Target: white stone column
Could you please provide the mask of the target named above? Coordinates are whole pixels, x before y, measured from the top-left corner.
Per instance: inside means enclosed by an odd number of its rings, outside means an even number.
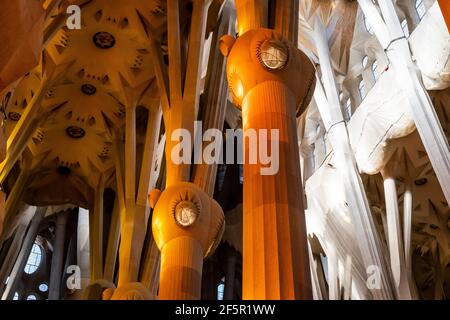
[[[351,299],[352,289],[352,259],[350,255],[347,255],[346,257],[344,274],[343,281],[343,289],[344,293],[343,300],[349,300]]]
[[[328,278],[329,290],[329,300],[340,300],[339,280],[338,259],[335,248],[333,245],[327,245]]]
[[[90,263],[89,227],[89,211],[83,208],[79,208],[78,215],[77,238],[77,264],[80,269],[81,275],[81,287],[74,295],[74,299],[81,299],[84,291],[90,282],[90,271],[89,267]]]
[[[375,267],[379,274],[381,282],[377,289],[371,289],[374,299],[393,299],[392,283],[388,268],[384,259],[378,232],[377,232],[361,178],[356,163],[353,151],[350,145],[348,134],[342,113],[330,58],[329,49],[325,30],[321,22],[317,18],[315,26],[315,40],[320,63],[323,83],[318,79],[316,87],[315,97],[329,140],[334,152],[334,163],[339,171],[342,178],[344,192],[355,229],[362,257],[367,272]]]
[[[397,298],[404,300],[410,300],[412,297],[408,282],[405,264],[405,259],[403,245],[398,202],[398,196],[395,178],[389,164],[382,170],[382,174],[384,181],[384,188],[386,212],[387,217],[388,241],[391,269],[395,286]]]
[[[405,189],[403,199],[403,236],[405,256],[405,266],[408,280],[412,295],[412,299],[418,299],[417,289],[414,278],[412,272],[412,253],[411,246],[412,224],[412,208],[413,204],[412,189],[412,180],[406,168]]]

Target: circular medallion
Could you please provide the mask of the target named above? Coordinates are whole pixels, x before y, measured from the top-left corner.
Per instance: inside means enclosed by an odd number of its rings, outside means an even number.
[[[96,87],[90,84],[84,84],[81,86],[81,90],[84,94],[89,95],[94,95],[96,92]]]
[[[193,202],[189,201],[182,201],[176,205],[175,210],[175,219],[177,223],[178,224],[183,227],[187,227],[193,225],[195,222],[199,214],[198,209],[198,208]]]
[[[421,186],[427,183],[428,182],[427,178],[419,178],[421,179],[417,179],[414,181],[415,185],[420,186]]]
[[[16,122],[20,120],[21,116],[21,114],[16,112],[9,112],[8,115],[8,119],[12,120],[10,121],[14,121]]]
[[[66,134],[71,138],[75,139],[79,139],[85,136],[85,130],[82,128],[75,126],[70,126],[66,128]]]
[[[111,34],[107,32],[97,32],[93,37],[93,41],[95,45],[99,48],[104,49],[108,49],[114,47],[114,46],[116,42],[115,37]]]
[[[278,70],[283,68],[287,64],[288,58],[288,48],[283,42],[276,40],[271,39],[263,42],[260,47],[258,56],[262,65],[271,70]]]
[[[64,175],[69,175],[71,173],[71,169],[68,167],[64,166],[60,166],[57,168],[57,172],[60,174],[66,176]]]

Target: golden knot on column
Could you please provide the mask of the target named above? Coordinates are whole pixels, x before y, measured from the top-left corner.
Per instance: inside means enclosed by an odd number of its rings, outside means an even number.
[[[153,213],[152,224],[153,235],[156,243],[160,250],[163,250],[164,246],[172,240],[181,237],[188,237],[197,240],[200,244],[203,250],[203,256],[206,257],[212,254],[220,241],[225,225],[224,216],[223,212],[219,204],[196,185],[188,182],[181,182],[173,185],[163,191],[157,200]]]
[[[241,109],[245,96],[257,85],[267,81],[278,81],[287,86],[294,95],[297,109],[296,110],[298,116],[306,109],[313,95],[316,80],[315,75],[315,68],[307,56],[293,44],[284,38],[277,32],[270,29],[261,28],[248,31],[236,39],[228,35],[223,36],[220,40],[220,49],[223,55],[227,57],[227,79],[234,104]]]
[[[178,182],[164,190],[160,195],[156,192],[150,193],[150,203],[155,204],[152,220],[152,229],[155,242],[161,251],[161,263],[159,299],[180,300],[193,300],[200,299],[203,259],[213,253],[219,243],[224,230],[224,215],[220,205],[195,184],[186,182]]]

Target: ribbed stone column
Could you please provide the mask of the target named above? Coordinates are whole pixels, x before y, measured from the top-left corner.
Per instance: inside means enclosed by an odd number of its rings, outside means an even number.
[[[199,299],[201,292],[201,281],[203,262],[203,249],[198,241],[190,237],[180,237],[170,241],[164,247],[162,251],[159,299],[184,300],[192,300]]]
[[[247,158],[244,165],[244,208],[243,223],[244,227],[243,238],[243,280],[245,284],[243,290],[243,299],[312,299],[308,257],[305,219],[303,210],[301,186],[302,186],[296,129],[295,114],[296,110],[295,97],[283,83],[276,81],[266,81],[252,88],[244,99],[242,103],[244,136],[248,129],[268,129],[268,141],[258,141],[260,150],[262,143],[271,144],[271,129],[279,130],[279,150],[270,150],[279,153],[279,171],[274,175],[261,175],[261,169],[267,166],[260,163],[250,164]],[[255,146],[250,146],[247,139],[244,145],[246,158]]]
[[[296,128],[296,115],[300,115],[309,104],[315,85],[315,70],[309,59],[295,46],[273,30],[260,28],[249,30],[235,39],[230,36],[221,37],[221,51],[227,58],[227,76],[233,103],[242,110],[244,136],[243,231],[243,299],[312,299],[312,293],[304,211],[298,142]]]

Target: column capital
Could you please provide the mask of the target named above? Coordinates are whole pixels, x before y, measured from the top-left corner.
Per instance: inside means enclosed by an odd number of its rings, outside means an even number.
[[[174,239],[182,237],[190,237],[198,241],[202,247],[205,258],[212,253],[219,242],[225,226],[224,214],[219,204],[196,185],[188,182],[181,182],[173,185],[163,191],[156,201],[152,199],[152,203],[156,202],[152,219],[152,228],[155,241],[161,251],[168,242]]]
[[[281,36],[279,33],[270,29],[260,28],[249,30],[236,39],[228,35],[223,36],[220,40],[220,51],[228,58],[227,65],[227,78],[234,104],[241,109],[242,102],[247,94],[252,88],[261,83],[267,81],[278,81],[284,84],[294,93],[295,97],[297,115],[300,115],[308,106],[313,94],[316,80],[315,73],[315,68],[309,59],[297,46]]]

